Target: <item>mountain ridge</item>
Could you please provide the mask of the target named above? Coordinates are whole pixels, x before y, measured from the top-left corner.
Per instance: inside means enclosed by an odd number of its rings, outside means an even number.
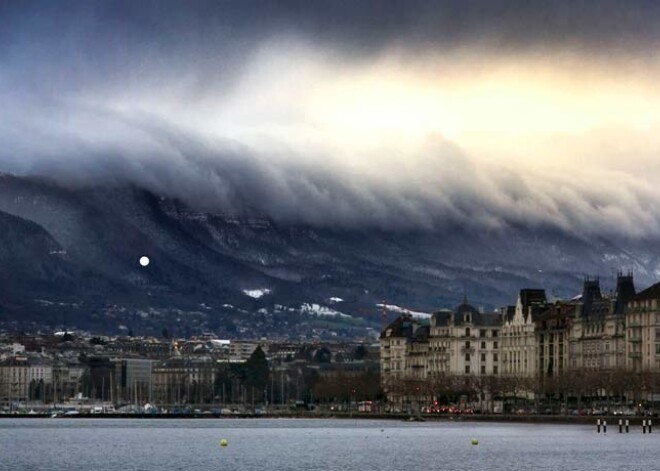
[[[87,307],[63,316],[33,315],[35,319],[46,323],[68,317],[83,325],[97,326],[92,313],[108,305],[131,312],[166,308],[197,312],[209,319],[208,325],[216,328],[255,316],[278,313],[276,306],[299,308],[306,304],[319,304],[358,318],[367,318],[373,327],[379,302],[425,312],[456,305],[466,294],[474,304],[490,309],[513,303],[518,289],[530,287],[546,288],[551,297],[568,297],[580,290],[582,275],[600,274],[604,283],[611,283],[617,269],[635,270],[639,286],[652,283],[660,264],[649,241],[634,241],[627,247],[600,237],[586,239],[549,227],[509,227],[497,230],[449,226],[434,231],[328,228],[275,221],[263,215],[213,214],[132,185],[69,188],[43,178],[4,175],[0,176],[0,221],[6,226],[40,233],[39,249],[34,256],[21,256],[19,240],[1,239],[6,252],[16,252],[12,265],[23,265],[19,284],[1,277],[0,303],[33,307],[35,287],[44,286],[46,297],[54,300],[80,298]],[[59,270],[61,279],[39,272],[47,249],[61,255],[51,270]],[[244,291],[269,289],[269,293],[256,299],[247,295]],[[136,262],[143,255],[149,256],[153,263],[145,269]],[[3,319],[15,319],[17,311],[4,310]],[[341,306],[332,305],[331,298],[342,298]]]

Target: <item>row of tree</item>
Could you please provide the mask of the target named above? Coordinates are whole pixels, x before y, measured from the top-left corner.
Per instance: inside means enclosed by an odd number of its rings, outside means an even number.
[[[598,370],[584,369],[564,372],[553,376],[528,377],[506,376],[490,376],[442,375],[426,379],[399,379],[391,380],[384,386],[390,399],[401,407],[407,404],[426,406],[435,402],[442,404],[456,404],[461,400],[471,404],[478,404],[487,409],[492,408],[493,401],[502,401],[511,409],[518,407],[533,407],[538,411],[554,412],[567,411],[570,407],[580,410],[586,408],[632,404],[639,405],[654,401],[655,397],[660,397],[660,372],[632,372],[621,369]]]

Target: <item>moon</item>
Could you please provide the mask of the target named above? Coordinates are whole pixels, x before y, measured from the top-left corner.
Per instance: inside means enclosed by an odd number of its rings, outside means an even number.
[[[150,260],[149,257],[145,256],[142,256],[139,260],[140,265],[143,267],[145,267],[149,265],[150,264]]]

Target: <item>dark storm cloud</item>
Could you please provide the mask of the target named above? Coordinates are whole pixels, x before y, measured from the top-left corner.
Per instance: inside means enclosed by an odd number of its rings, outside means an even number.
[[[0,171],[51,176],[66,184],[85,185],[134,183],[210,210],[263,212],[279,220],[329,225],[431,228],[450,222],[495,228],[508,223],[551,224],[577,231],[648,233],[660,229],[659,217],[651,208],[656,195],[629,175],[607,173],[589,176],[607,184],[584,185],[578,179],[487,164],[440,137],[408,155],[375,159],[372,168],[356,170],[349,162],[353,154],[336,157],[330,147],[285,143],[269,145],[233,137],[222,128],[213,139],[191,129],[218,118],[209,109],[235,106],[224,126],[231,125],[244,108],[249,126],[261,119],[263,98],[255,95],[298,67],[287,44],[304,45],[306,62],[329,62],[314,78],[340,74],[395,49],[399,56],[423,63],[426,55],[474,47],[485,58],[502,53],[562,50],[581,51],[585,56],[619,54],[652,55],[658,38],[660,12],[656,2],[445,1],[233,1],[0,2]],[[282,111],[275,110],[268,125],[292,122],[309,134],[297,105],[295,93],[284,94]],[[277,58],[262,75],[251,68],[263,62],[262,51],[276,43],[267,59]]]
[[[640,57],[653,56],[660,39],[660,3],[653,1],[580,0],[570,1],[513,0],[505,1],[345,0],[200,1],[50,1],[0,2],[0,57],[3,82],[43,95],[79,90],[92,85],[122,87],[137,81],[159,86],[153,75],[193,75],[200,90],[209,82],[227,87],[228,92],[254,50],[279,37],[290,36],[321,50],[328,51],[345,61],[363,61],[392,48],[400,48],[410,57],[475,45],[493,54],[521,50],[545,51],[556,48],[607,57],[613,54],[630,53]]]
[[[2,36],[10,41],[24,35],[27,43],[42,37],[52,46],[67,48],[71,40],[79,54],[101,53],[103,61],[113,57],[121,57],[129,49],[138,54],[146,48],[159,50],[163,55],[177,55],[181,44],[193,44],[198,52],[248,47],[280,33],[302,34],[310,41],[346,46],[347,50],[367,53],[396,44],[409,44],[414,47],[431,47],[485,40],[493,47],[527,47],[535,45],[566,45],[601,49],[608,46],[639,45],[646,41],[657,40],[659,35],[660,5],[657,1],[577,0],[572,1],[510,0],[506,1],[472,0],[431,1],[425,0],[356,0],[186,1],[116,1],[4,2],[0,13],[5,19]]]

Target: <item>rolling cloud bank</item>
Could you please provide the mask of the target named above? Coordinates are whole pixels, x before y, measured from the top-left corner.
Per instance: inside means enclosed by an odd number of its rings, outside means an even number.
[[[453,224],[495,229],[516,225],[557,227],[576,234],[650,238],[660,235],[660,132],[660,93],[654,83],[660,69],[657,51],[660,11],[653,3],[633,2],[624,8],[615,2],[577,2],[569,9],[560,2],[444,2],[361,2],[333,7],[334,2],[209,3],[128,2],[36,3],[29,8],[10,4],[0,6],[0,14],[9,20],[0,34],[0,171],[54,178],[63,184],[79,186],[135,184],[210,211],[236,213],[257,212],[281,221],[347,228],[432,229]]]

